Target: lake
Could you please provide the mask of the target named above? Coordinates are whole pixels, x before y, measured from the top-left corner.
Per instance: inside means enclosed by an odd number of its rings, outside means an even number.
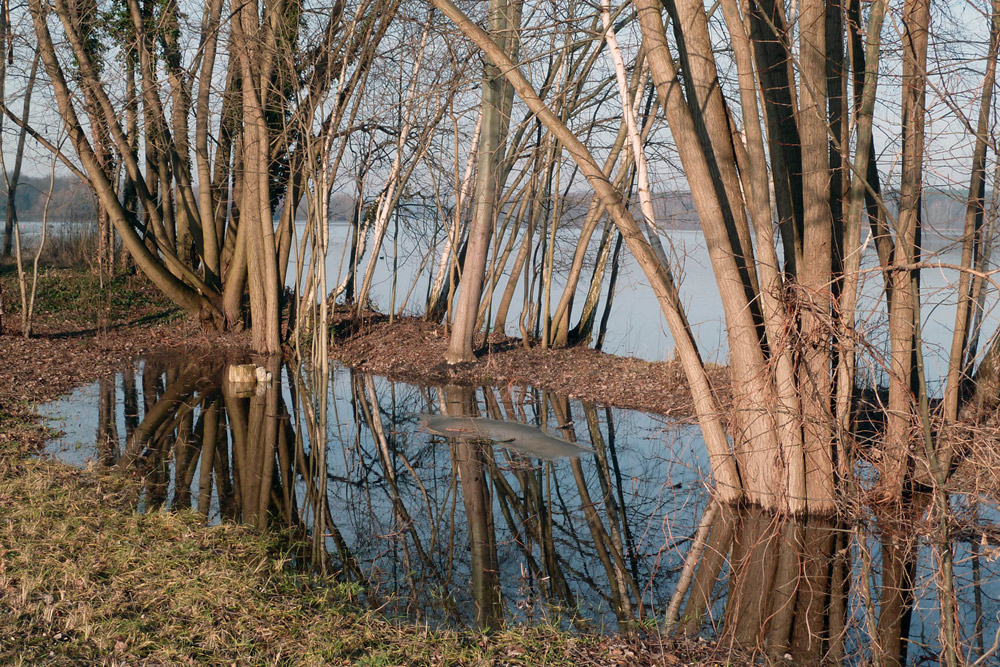
[[[624,248],[603,351],[650,360],[665,360],[673,355],[673,341],[654,294],[634,260]],[[699,230],[665,230],[663,236],[674,261],[682,299],[705,361],[725,363],[728,352],[723,313],[705,241]],[[401,226],[397,239],[390,224],[374,273],[371,304],[383,312],[402,310],[410,314],[422,314],[425,295],[433,275],[434,263],[424,257],[438,258],[438,247],[425,235]],[[921,272],[922,319],[926,372],[931,394],[940,394],[954,323],[958,272],[948,268],[930,268]],[[873,242],[865,244],[858,326],[872,346],[858,364],[867,380],[882,383],[886,381],[879,355],[888,348],[887,320],[881,295],[883,286]],[[350,245],[351,229],[347,221],[333,221],[330,226],[330,247],[325,263],[331,288],[339,283],[348,265],[344,250]],[[933,264],[960,264],[961,251],[953,237],[926,232],[924,261]],[[985,303],[983,345],[1000,326],[1000,296],[991,288]],[[575,247],[575,228],[563,227],[557,236],[555,266],[567,267]],[[506,333],[519,336],[516,320],[523,295],[523,285],[516,285]],[[585,296],[591,271],[584,269],[576,294],[571,322],[576,323]],[[50,234],[78,234],[89,227],[85,223],[51,222]],[[552,305],[553,311],[565,284],[565,271],[555,272]],[[39,234],[40,222],[21,222],[23,237],[28,243]],[[294,249],[285,285],[296,286]],[[506,284],[502,279],[493,294],[493,306],[498,303]],[[597,314],[603,313],[607,299],[606,283]],[[595,254],[600,234],[596,233],[590,244],[591,255]],[[393,301],[393,261],[398,267]],[[361,262],[364,268],[371,260],[371,247]],[[303,235],[304,223],[296,224],[297,238]]]

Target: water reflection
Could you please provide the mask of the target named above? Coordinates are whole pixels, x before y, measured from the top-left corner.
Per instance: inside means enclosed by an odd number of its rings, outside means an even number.
[[[307,372],[270,367],[277,381],[250,391],[224,381],[225,363],[151,359],[115,378],[105,379],[46,409],[68,434],[51,445],[56,456],[81,465],[87,459],[140,475],[143,484],[135,503],[139,511],[193,509],[212,521],[241,521],[262,529],[288,529],[300,537],[294,563],[353,582],[365,600],[385,610],[430,622],[495,627],[504,622],[547,622],[600,629],[629,626],[703,635],[806,663],[859,663],[878,656],[881,664],[902,664],[938,655],[938,598],[932,548],[921,537],[924,507],[917,501],[908,519],[879,520],[865,514],[847,524],[832,520],[782,521],[753,509],[718,507],[703,491],[705,463],[695,430],[632,411],[610,409],[527,388],[417,387],[338,368],[320,392]],[[994,547],[982,535],[998,535],[993,509],[970,504],[975,511],[956,544],[957,606],[965,652],[971,659],[988,651],[997,632],[1000,588]],[[419,429],[425,413],[512,421],[536,426],[588,450],[573,458],[535,459],[496,443],[435,435]]]

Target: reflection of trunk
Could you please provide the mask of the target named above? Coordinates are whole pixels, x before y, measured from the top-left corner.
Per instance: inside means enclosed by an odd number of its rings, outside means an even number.
[[[248,430],[248,400],[237,396],[227,382],[223,387],[223,394],[225,402],[225,411],[228,419],[232,442],[231,446],[232,458],[231,464],[232,476],[232,509],[234,518],[247,517],[250,511],[244,503],[244,495],[243,486],[252,484],[246,479],[247,473],[246,457]]]
[[[236,475],[231,466],[230,459],[230,448],[235,452],[236,432],[232,427],[231,417],[229,413],[229,402],[227,399],[220,407],[219,429],[217,439],[217,443],[224,445],[216,447],[213,470],[216,486],[220,516],[228,520],[237,520],[236,491],[234,487]],[[227,433],[232,435],[227,439]]]
[[[279,422],[280,382],[274,382],[262,392],[257,393],[250,399],[246,434],[243,445],[242,460],[234,460],[240,474],[240,488],[239,493],[244,522],[261,529],[266,528],[271,498],[271,490],[275,467],[275,455]],[[274,377],[280,377],[279,361],[275,358],[268,367]]]
[[[714,519],[710,534],[691,586],[691,591],[682,617],[683,623],[680,629],[686,634],[694,636],[700,632],[704,615],[711,605],[713,590],[731,549],[737,520],[732,511],[720,511]]]
[[[701,559],[707,545],[707,538],[711,531],[719,512],[719,503],[710,501],[703,514],[696,531],[691,540],[691,545],[689,549],[668,606],[664,624],[666,632],[670,632],[676,625],[680,606],[690,587],[693,580],[694,573]]]
[[[881,517],[881,573],[879,610],[876,630],[877,636],[871,648],[877,654],[880,664],[889,667],[906,665],[910,623],[914,600],[913,591],[918,553],[910,527],[915,520],[922,515],[929,501],[929,496],[919,495],[914,497],[914,505],[906,508],[903,517],[885,516]]]
[[[153,380],[154,376],[150,373],[144,373],[144,396],[147,405],[143,420],[135,429],[126,444],[123,456],[130,461],[142,455],[143,449],[167,423],[176,419],[179,405],[191,396],[201,375],[201,369],[191,365],[183,369],[176,380],[170,383],[161,396],[157,397],[151,383],[146,383],[146,380]],[[150,405],[151,400],[156,402]]]
[[[224,438],[219,438],[219,431],[220,421],[219,417],[220,403],[217,395],[207,399],[204,405],[201,421],[202,425],[200,470],[197,506],[198,512],[207,517],[211,504],[213,471],[216,465],[216,446],[220,441],[224,446],[226,442]],[[221,480],[217,479],[217,483],[221,485]]]
[[[286,526],[290,528],[300,526],[295,489],[295,460],[294,449],[297,439],[291,425],[291,420],[285,410],[284,402],[279,398],[279,406],[276,451],[276,469],[277,479],[273,485],[277,508]],[[325,518],[325,511],[320,511],[314,519],[316,531],[314,536],[322,543],[326,532],[323,522]],[[312,438],[317,444],[316,455],[322,465],[319,470],[325,470],[325,438]],[[325,568],[324,560],[317,549],[316,567]],[[320,505],[319,510],[326,509]],[[317,499],[323,501],[325,497]]]
[[[391,496],[397,523],[397,530],[406,532],[420,560],[429,572],[437,573],[439,569],[430,557],[428,552],[424,547],[419,534],[414,528],[414,522],[403,501],[397,480],[393,448],[389,441],[381,420],[381,415],[372,377],[354,374],[352,378],[352,389],[354,398],[361,409],[364,419],[376,440],[379,452],[379,457]],[[403,544],[403,558],[408,560],[408,544],[404,539]]]
[[[115,386],[114,377],[104,376],[99,381],[99,406],[97,440],[100,464],[110,467],[116,463],[119,455],[119,445],[118,434],[115,416]]]
[[[483,444],[458,438],[454,443],[453,458],[459,473],[467,526],[471,561],[470,568],[472,595],[476,605],[476,623],[479,628],[497,627],[503,620],[503,608],[500,596],[499,569],[492,510],[492,493],[486,478],[485,468],[486,456]],[[474,407],[474,397],[472,388],[448,386],[446,390],[447,414],[451,416],[473,416],[477,414]]]
[[[615,447],[614,426],[610,409],[606,409],[607,425],[609,436],[607,445],[600,429],[600,425],[596,410],[592,404],[583,403],[583,408],[586,416],[591,443],[595,453],[595,460],[608,517],[610,533],[615,550],[629,561],[629,585],[635,589],[639,578],[635,547],[625,511],[626,506],[621,485],[621,475]],[[637,594],[636,600],[639,605],[640,617],[642,614],[641,595]],[[610,477],[614,474],[614,480]]]
[[[778,527],[771,525],[766,516],[754,509],[748,515],[739,517],[732,545],[731,571],[724,629],[726,636],[740,644],[753,645],[764,630],[764,624],[770,615],[772,599],[777,602],[776,612],[793,600],[792,592],[781,586],[793,572],[788,572],[787,562],[780,562],[780,533]],[[776,571],[778,575],[778,586],[774,586]]]
[[[186,509],[191,508],[191,484],[195,468],[200,455],[201,439],[196,433],[204,426],[199,421],[199,425],[193,427],[194,410],[186,412],[179,422],[173,447],[174,471],[174,499],[171,503],[171,508]]]
[[[873,645],[873,651],[878,651],[881,665],[905,665],[908,643],[905,639],[908,635],[913,602],[912,589],[915,575],[916,553],[909,545],[898,542],[896,537],[887,534],[882,541],[882,565],[881,596],[877,629],[878,635],[877,640]]]
[[[619,539],[612,539],[601,520],[596,508],[598,504],[591,500],[580,458],[574,457],[569,462],[576,482],[581,504],[584,512],[598,558],[604,568],[610,588],[612,603],[615,613],[620,621],[630,621],[634,618],[633,603],[629,593],[635,593],[635,600],[641,600],[641,594],[626,565],[623,555],[621,541],[614,528],[612,534]],[[572,427],[572,419],[568,398],[549,395],[554,414],[558,423],[571,425],[564,429],[564,436],[571,442],[577,442]],[[604,504],[607,508],[610,497],[605,490]]]
[[[488,462],[498,503],[510,530],[528,565],[543,598],[557,602],[566,608],[574,608],[576,604],[573,592],[566,579],[553,537],[553,513],[551,499],[551,485],[543,485],[543,475],[550,475],[553,470],[550,463],[540,466],[525,467],[523,459],[506,451],[512,468],[512,473],[520,487],[520,495],[515,491],[501,471],[501,467],[494,459]],[[503,397],[504,408],[508,419],[515,419],[521,422],[527,421],[522,411],[518,415],[508,390]],[[499,404],[491,391],[486,390],[488,413],[494,419],[503,419]],[[533,549],[536,544],[540,552],[540,561],[534,558]]]
[[[514,474],[520,483],[521,499],[494,462],[490,466],[491,477],[499,506],[509,530],[539,589],[543,598],[555,601],[565,608],[573,608],[576,604],[572,591],[567,582],[551,539],[551,513],[548,505],[541,496],[541,485],[535,471],[515,470]],[[533,549],[536,544],[541,553],[541,561],[535,558]]]
[[[125,437],[127,441],[132,435],[139,423],[139,418],[138,398],[136,381],[134,373],[126,372],[123,375],[123,400],[125,431]]]

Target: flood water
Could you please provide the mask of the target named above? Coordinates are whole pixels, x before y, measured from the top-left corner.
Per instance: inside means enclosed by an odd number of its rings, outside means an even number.
[[[790,655],[799,663],[864,664],[879,645],[884,655],[916,664],[938,661],[940,591],[925,501],[917,499],[909,517],[888,523],[860,510],[851,521],[780,521],[757,511],[715,507],[706,491],[707,462],[697,428],[639,412],[592,405],[528,387],[478,388],[415,386],[337,367],[322,381],[301,370],[274,367],[276,382],[257,391],[243,391],[223,381],[225,364],[220,360],[148,358],[41,409],[64,435],[50,442],[48,454],[74,465],[112,466],[144,479],[134,507],[140,512],[189,510],[202,513],[209,523],[237,520],[264,530],[289,529],[301,539],[290,567],[318,571],[354,585],[359,600],[390,614],[436,625],[495,627],[501,623],[549,623],[572,629],[609,632],[631,626],[663,631],[667,617],[677,619],[674,629]],[[972,497],[953,497],[957,604],[963,650],[973,661],[994,644],[1000,611],[1000,514]],[[564,449],[579,456],[534,458],[531,448],[436,435],[420,428],[421,420],[438,414],[509,421],[546,428],[548,434],[580,445]]]

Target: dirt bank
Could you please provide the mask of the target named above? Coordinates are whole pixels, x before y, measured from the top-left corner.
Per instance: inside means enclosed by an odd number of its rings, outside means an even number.
[[[479,360],[474,363],[451,366],[443,362],[448,340],[445,327],[415,318],[397,318],[391,325],[387,316],[367,312],[359,323],[339,312],[335,317],[331,356],[345,365],[398,380],[436,384],[495,385],[522,384],[561,393],[580,400],[667,415],[676,419],[694,419],[694,411],[687,382],[678,362],[652,362],[606,354],[588,348],[544,349],[538,346],[526,347],[520,339],[494,334],[487,340],[477,339]],[[723,406],[728,402],[729,378],[727,368],[712,365],[708,371]]]

